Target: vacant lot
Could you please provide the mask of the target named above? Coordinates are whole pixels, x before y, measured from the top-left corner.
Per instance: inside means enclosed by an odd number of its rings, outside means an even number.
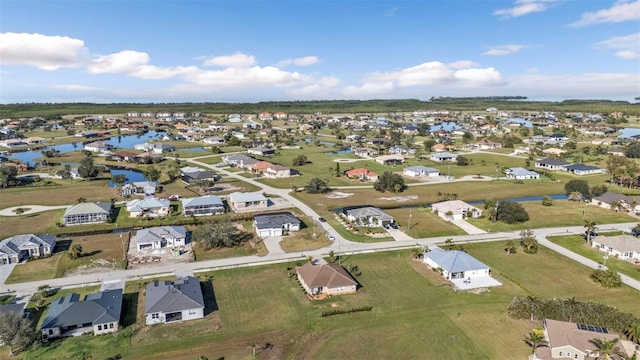
[[[394,217],[395,221],[400,224],[402,231],[415,238],[434,237],[444,236],[463,235],[467,233],[464,230],[443,219],[429,210],[423,207],[411,209],[389,209],[384,211]],[[409,224],[411,227],[409,230]]]

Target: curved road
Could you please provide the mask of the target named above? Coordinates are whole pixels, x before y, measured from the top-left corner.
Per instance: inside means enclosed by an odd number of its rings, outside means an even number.
[[[7,285],[3,283],[0,287],[0,292],[14,291],[19,295],[32,294],[40,285],[48,285],[54,287],[76,287],[99,284],[102,280],[113,280],[120,279],[133,280],[154,277],[165,274],[172,274],[176,272],[198,272],[238,267],[251,266],[300,260],[310,255],[316,257],[325,256],[332,250],[337,254],[349,256],[353,254],[413,248],[417,246],[432,246],[443,243],[446,239],[451,238],[455,243],[490,241],[496,241],[519,238],[520,231],[509,232],[437,237],[376,243],[362,243],[349,241],[340,235],[326,222],[319,222],[315,224],[322,230],[335,236],[333,243],[329,246],[318,250],[301,253],[270,253],[264,256],[250,256],[150,267],[128,270],[111,270],[96,274],[84,275],[79,275],[40,281]],[[289,189],[278,189],[200,161],[196,158],[182,160],[213,170],[225,175],[254,185],[262,189],[265,193],[275,195],[285,199],[315,221],[319,216],[312,208],[289,194]],[[598,268],[599,264],[552,243],[545,238],[549,235],[570,234],[582,233],[584,230],[582,226],[535,229],[534,233],[540,244],[574,260],[592,268]],[[637,223],[631,223],[600,225],[601,230],[616,230],[629,231]],[[623,282],[640,291],[640,282],[622,274]]]

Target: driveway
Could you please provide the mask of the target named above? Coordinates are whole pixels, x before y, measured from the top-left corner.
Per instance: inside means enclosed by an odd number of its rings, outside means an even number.
[[[414,238],[413,238],[408,235],[402,231],[398,229],[389,228],[387,231],[394,239],[395,241],[414,240],[416,239]]]
[[[13,270],[16,265],[14,262],[13,264],[9,264],[0,266],[0,284],[4,284],[6,280]]]
[[[482,234],[486,233],[486,232],[468,223],[467,221],[463,220],[452,220],[451,223],[459,227],[469,234]]]
[[[282,239],[282,236],[270,236],[268,237],[263,239],[263,241],[270,255],[275,254],[281,254],[285,253],[284,251],[279,244]]]

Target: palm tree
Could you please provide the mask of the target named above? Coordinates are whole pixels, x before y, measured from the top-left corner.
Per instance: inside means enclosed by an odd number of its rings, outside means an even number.
[[[589,341],[596,346],[595,352],[597,352],[599,356],[595,359],[602,360],[609,360],[618,359],[620,354],[619,346],[618,348],[617,344],[620,340],[619,338],[615,338],[611,340],[607,340],[598,338],[595,338]]]
[[[79,244],[73,244],[69,249],[67,252],[68,257],[72,259],[78,259],[81,255],[83,250],[81,245]]]
[[[591,236],[594,231],[597,230],[596,222],[592,221],[585,220],[584,228],[586,229],[586,237],[587,243],[591,244]]]
[[[636,322],[631,324],[630,324],[624,332],[628,339],[633,342],[640,344],[640,322]]]
[[[524,340],[526,343],[532,347],[532,351],[531,354],[535,354],[537,348],[542,346],[546,346],[549,344],[548,343],[545,339],[544,334],[540,333],[541,332],[532,331],[526,336]]]
[[[572,322],[573,315],[576,309],[580,303],[575,297],[564,299],[564,304],[568,306],[569,310],[569,317],[568,322]]]

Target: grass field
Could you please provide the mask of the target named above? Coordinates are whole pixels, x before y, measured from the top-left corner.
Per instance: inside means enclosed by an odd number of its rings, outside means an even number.
[[[493,223],[488,218],[468,219],[468,222],[486,231],[494,232],[509,231],[529,228],[533,229],[541,227],[550,227],[577,226],[584,225],[585,220],[592,220],[596,219],[598,223],[617,223],[634,221],[634,219],[628,215],[601,208],[596,206],[586,206],[582,203],[578,203],[565,200],[555,200],[551,207],[542,206],[541,201],[530,201],[521,203],[531,219],[523,223],[509,224],[499,222]]]
[[[566,248],[574,252],[599,263],[603,263],[604,259],[603,258],[604,253],[590,247],[582,236],[578,235],[568,235],[564,236],[559,236],[547,237],[550,241]],[[637,280],[640,280],[640,265],[634,265],[633,263],[610,256],[606,261],[606,267],[627,275]],[[601,233],[598,236],[604,236],[605,234]],[[612,237],[615,234],[606,234]]]
[[[250,344],[258,344],[258,359],[414,359],[417,354],[426,359],[503,359],[524,358],[530,351],[522,339],[532,327],[528,320],[512,320],[504,313],[512,297],[528,294],[502,275],[516,280],[539,297],[575,298],[581,301],[591,300],[601,302],[638,315],[637,292],[627,287],[616,289],[603,288],[589,279],[589,269],[543,248],[535,256],[519,252],[513,255],[504,254],[502,242],[464,245],[468,252],[492,267],[493,274],[504,285],[479,294],[453,291],[438,275],[420,262],[413,260],[409,251],[368,254],[343,258],[343,264],[357,264],[363,274],[356,279],[362,285],[357,294],[341,296],[310,303],[294,278],[288,276],[287,264],[219,271],[201,275],[206,290],[211,283],[213,290],[207,300],[210,310],[218,309],[203,319],[179,324],[145,327],[141,322],[144,295],[140,286],[127,286],[127,309],[137,309],[137,321],[115,336],[86,337],[63,340],[22,355],[22,359],[52,359],[77,358],[84,354],[100,358],[120,354],[125,359],[193,359],[200,355],[231,360],[252,358]],[[335,306],[341,310],[366,305],[373,306],[373,311],[322,318],[321,313]]]
[[[7,284],[31,281],[44,280],[63,276],[66,272],[83,267],[105,267],[122,268],[125,255],[128,238],[129,233],[122,233],[122,238],[117,234],[108,234],[74,237],[67,239],[58,240],[56,246],[54,254],[51,257],[29,261],[23,264],[16,266],[6,281]],[[80,244],[82,247],[82,256],[77,259],[71,259],[67,257],[66,250],[73,244]]]
[[[458,227],[436,215],[429,209],[420,207],[412,209],[389,209],[384,211],[393,216],[396,222],[400,225],[402,230],[409,235],[416,238],[462,235],[467,233]],[[409,216],[411,216],[411,222],[409,225]],[[407,229],[410,224],[411,228]]]

